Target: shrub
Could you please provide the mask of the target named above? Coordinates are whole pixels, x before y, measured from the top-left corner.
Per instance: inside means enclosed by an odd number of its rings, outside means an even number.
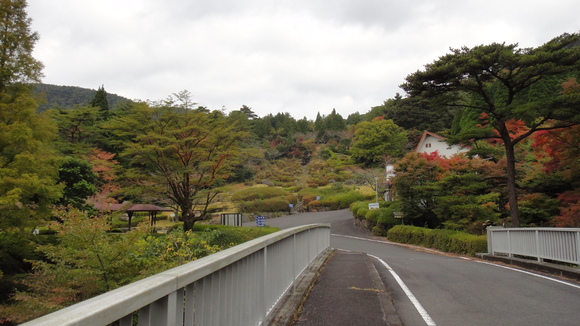
[[[289,210],[289,204],[296,203],[296,197],[291,195],[289,196],[272,198],[261,200],[246,201],[240,203],[240,210],[243,212],[250,212],[254,213],[265,212],[281,212]]]
[[[372,230],[374,235],[386,236],[387,231],[394,226],[400,224],[400,220],[394,218],[394,212],[399,210],[400,203],[396,202],[385,202],[387,201],[380,202],[380,209],[368,210],[368,201],[354,202],[350,207],[354,217],[360,220],[368,219],[368,227]]]
[[[479,236],[457,231],[438,229],[429,229],[412,226],[396,225],[388,231],[387,236],[389,240],[394,242],[410,244],[432,248],[447,252],[451,252],[473,256],[478,252],[487,252],[487,240],[485,235]]]
[[[286,196],[291,194],[285,190],[281,188],[273,187],[251,187],[253,188],[244,189],[237,192],[232,196],[232,200],[237,201],[250,201],[260,199],[265,199],[282,196]]]
[[[254,227],[250,228],[244,227],[237,227],[221,225],[204,225],[196,224],[193,228],[193,232],[210,232],[214,230],[219,230],[219,235],[209,242],[212,245],[216,245],[224,249],[225,249],[262,236],[279,231],[281,229],[266,226],[264,227]]]

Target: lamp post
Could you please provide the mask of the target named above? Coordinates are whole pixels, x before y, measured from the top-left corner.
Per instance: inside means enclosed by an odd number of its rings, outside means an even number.
[[[392,180],[395,176],[394,164],[387,164],[386,167],[386,175],[387,187],[387,191],[386,200],[391,201],[393,201],[392,188]]]
[[[375,203],[378,203],[378,176],[375,176],[375,188],[376,198]]]

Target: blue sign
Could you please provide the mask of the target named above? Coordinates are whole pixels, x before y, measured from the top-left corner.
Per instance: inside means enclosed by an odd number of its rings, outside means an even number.
[[[256,225],[261,227],[265,226],[265,219],[267,219],[263,216],[257,216],[256,219]]]

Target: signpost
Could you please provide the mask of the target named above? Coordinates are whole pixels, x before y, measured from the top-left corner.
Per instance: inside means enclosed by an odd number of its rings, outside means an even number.
[[[260,227],[266,226],[265,225],[265,217],[263,216],[257,216],[256,219],[256,225]]]
[[[379,209],[379,203],[369,203],[368,205],[368,209],[371,210]]]

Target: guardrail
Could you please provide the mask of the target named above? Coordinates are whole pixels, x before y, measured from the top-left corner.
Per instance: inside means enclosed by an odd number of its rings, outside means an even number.
[[[580,265],[580,228],[513,228],[487,227],[488,251],[491,255],[503,254],[511,257],[515,255],[527,257],[532,257],[540,261],[548,260],[573,264]]]
[[[260,325],[272,309],[287,291],[291,290],[297,278],[319,254],[323,253],[330,245],[330,224],[314,224],[284,230],[256,239],[138,281],[23,324],[29,326],[69,326],[76,325],[91,326],[115,324],[120,326],[145,325]]]

